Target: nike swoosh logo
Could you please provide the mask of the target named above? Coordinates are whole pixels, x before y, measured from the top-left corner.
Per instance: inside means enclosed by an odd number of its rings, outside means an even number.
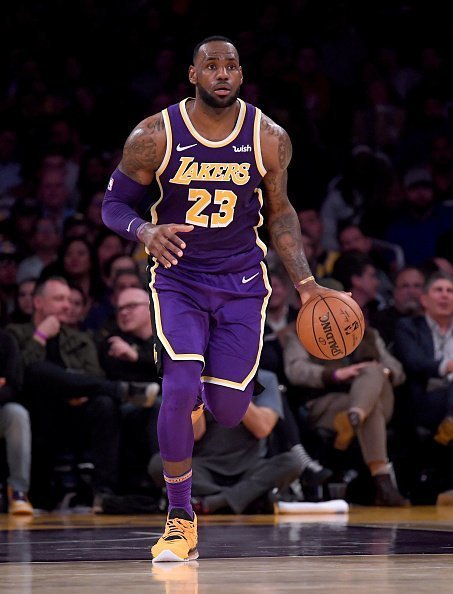
[[[245,284],[249,282],[259,275],[259,272],[252,276],[248,278],[247,279],[244,275],[242,278],[242,284]]]
[[[184,146],[182,146],[178,143],[176,150],[179,152],[184,151],[190,148],[197,146],[197,143]]]
[[[131,224],[135,221],[137,217],[136,217],[132,219],[129,224],[127,228],[127,232],[129,232],[131,227]]]

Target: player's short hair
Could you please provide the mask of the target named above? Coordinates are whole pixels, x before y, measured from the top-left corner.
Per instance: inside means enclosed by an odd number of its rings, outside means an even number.
[[[214,41],[220,41],[228,43],[232,45],[236,49],[235,45],[232,40],[224,36],[220,35],[214,35],[205,38],[196,45],[193,52],[193,62],[195,62],[198,53],[201,47],[202,46],[207,43]]]

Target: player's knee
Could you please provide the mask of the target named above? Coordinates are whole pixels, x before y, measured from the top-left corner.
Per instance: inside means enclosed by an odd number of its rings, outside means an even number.
[[[253,383],[250,383],[244,391],[214,384],[205,384],[205,394],[207,407],[218,423],[226,427],[230,428],[239,424],[243,418],[249,406],[253,391]]]
[[[190,364],[196,362],[182,362],[175,370],[164,375],[162,406],[168,411],[172,411],[176,413],[183,413],[192,410],[195,404],[198,393],[200,390],[200,372],[199,365]]]
[[[224,394],[224,398],[218,399],[209,402],[208,406],[210,411],[218,423],[228,428],[237,426],[243,418],[249,405],[250,400],[243,392],[234,391],[237,393],[233,396],[228,394]]]
[[[227,428],[231,428],[237,426],[241,421],[245,413],[246,412],[233,414],[229,411],[220,411],[213,414],[218,423]]]

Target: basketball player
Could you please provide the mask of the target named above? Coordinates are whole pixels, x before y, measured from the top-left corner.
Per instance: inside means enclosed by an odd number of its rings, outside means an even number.
[[[149,267],[157,356],[163,370],[163,400],[158,422],[158,435],[169,502],[168,516],[164,535],[152,549],[153,561],[184,561],[197,558],[197,520],[191,506],[191,461],[193,442],[192,420],[201,414],[203,405],[225,426],[236,426],[245,414],[252,396],[261,349],[266,307],[271,290],[265,265],[266,246],[258,238],[257,228],[262,224],[263,195],[259,185],[263,181],[270,238],[304,302],[316,293],[327,291],[315,283],[303,251],[299,222],[286,193],[287,167],[291,157],[291,144],[287,133],[253,106],[237,98],[243,77],[238,54],[232,42],[222,36],[206,38],[196,46],[188,78],[195,88],[195,99],[186,99],[144,120],[132,131],[125,144],[122,160],[110,179],[103,204],[103,219],[106,225],[126,238],[143,242],[151,257]],[[151,222],[146,222],[136,211],[148,198],[149,186],[155,177],[160,187],[160,198],[151,206]]]

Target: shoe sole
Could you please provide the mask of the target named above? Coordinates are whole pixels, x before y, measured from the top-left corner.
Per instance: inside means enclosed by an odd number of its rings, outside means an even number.
[[[187,558],[182,558],[178,556],[172,551],[168,549],[165,549],[158,555],[152,559],[152,563],[167,562],[183,562],[192,561],[198,559],[199,555],[197,549],[190,552]]]

